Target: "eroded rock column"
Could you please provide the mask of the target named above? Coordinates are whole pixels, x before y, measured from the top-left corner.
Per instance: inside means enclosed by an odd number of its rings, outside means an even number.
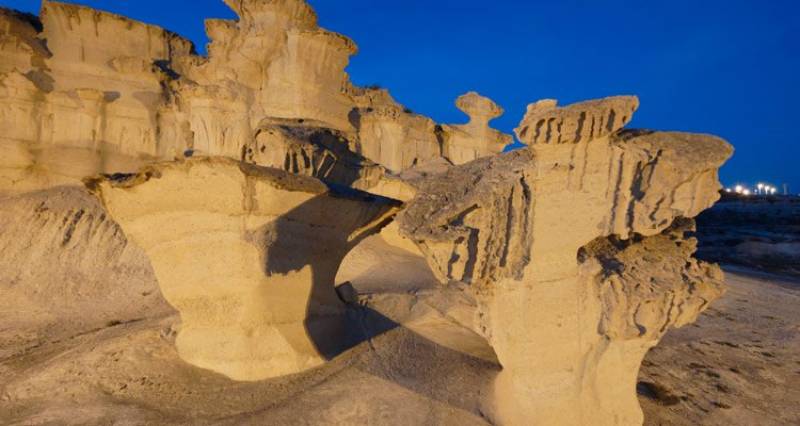
[[[441,282],[463,282],[479,303],[473,327],[491,343],[503,368],[485,408],[499,424],[638,424],[643,421],[635,390],[638,367],[648,348],[652,347],[669,327],[689,322],[723,291],[719,269],[692,260],[692,240],[685,240],[679,224],[712,205],[718,198],[717,170],[733,151],[727,143],[712,136],[671,133],[621,131],[638,105],[636,97],[618,97],[557,108],[554,101],[533,104],[518,131],[520,139],[530,144],[529,148],[456,167],[421,184],[419,192],[399,218],[401,232],[418,244]],[[610,238],[624,243],[604,247],[603,241]],[[646,249],[654,245],[666,247],[663,251]]]
[[[470,92],[456,99],[456,106],[469,117],[469,122],[462,125],[443,125],[443,155],[454,164],[462,164],[483,157],[501,153],[506,146],[512,143],[512,137],[490,127],[490,121],[502,115],[505,111],[490,99],[482,96],[475,92]]]
[[[237,380],[257,380],[298,372],[321,364],[342,336],[341,323],[336,317],[344,308],[335,294],[334,281],[340,262],[351,248],[363,237],[377,231],[397,207],[393,201],[352,190],[337,191],[312,178],[293,175],[280,170],[247,165],[224,159],[206,159],[153,165],[139,174],[122,179],[91,181],[89,185],[124,231],[148,255],[165,299],[181,312],[182,324],[176,343],[179,355],[189,363],[219,372]]]

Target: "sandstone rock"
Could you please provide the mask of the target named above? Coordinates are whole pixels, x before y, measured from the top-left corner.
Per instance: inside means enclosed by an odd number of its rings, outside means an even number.
[[[624,127],[632,118],[634,112],[638,109],[639,103],[638,98],[631,96],[617,96],[603,99],[581,102],[561,108],[557,108],[557,101],[551,99],[541,100],[528,106],[526,115],[516,130],[517,135],[520,140],[528,145],[574,143],[599,138],[612,133]]]
[[[398,218],[402,233],[418,244],[441,283],[463,282],[478,301],[479,319],[471,326],[493,345],[503,369],[495,384],[495,396],[489,408],[496,420],[505,424],[553,423],[570,424],[628,424],[642,423],[642,416],[634,393],[635,373],[645,353],[669,326],[685,324],[719,295],[720,272],[714,268],[689,260],[694,245],[668,248],[637,274],[617,276],[608,264],[590,269],[578,262],[579,253],[586,256],[586,246],[599,239],[635,240],[619,262],[624,271],[642,261],[638,254],[670,237],[661,235],[679,218],[694,216],[718,200],[717,168],[733,153],[729,145],[716,137],[675,133],[622,132],[571,143],[533,143],[531,147],[497,157],[481,159],[423,181],[415,198]],[[552,113],[554,122],[581,115],[570,109],[564,118]],[[631,324],[646,328],[646,333],[631,335]],[[651,298],[658,302],[646,310],[638,308]],[[633,289],[643,285],[644,297]]]
[[[398,173],[404,170],[442,157],[441,130],[431,119],[415,114],[396,102],[385,89],[373,88],[351,88],[351,94],[357,106],[350,114],[351,121],[358,132],[358,140],[351,149],[374,161],[383,165],[390,171]]]
[[[492,101],[471,91],[455,102],[470,118],[464,125],[441,125],[398,104],[385,89],[353,87],[344,70],[356,47],[349,38],[319,28],[314,10],[302,0],[225,0],[240,19],[207,21],[209,57],[197,56],[190,41],[160,28],[87,8],[45,0],[40,18],[0,9],[0,241],[4,296],[43,317],[31,334],[52,326],[48,339],[60,340],[59,322],[80,333],[106,321],[134,321],[147,310],[148,327],[164,326],[156,317],[174,315],[155,289],[155,277],[166,301],[179,311],[182,322],[175,344],[182,360],[243,382],[307,371],[338,353],[347,336],[335,283],[348,302],[383,308],[385,313],[356,311],[364,328],[403,325],[410,342],[453,352],[448,358],[503,366],[490,388],[471,393],[487,395],[483,408],[463,416],[503,424],[641,424],[635,389],[636,373],[645,353],[671,328],[691,322],[722,290],[720,269],[693,259],[692,218],[718,200],[717,170],[732,153],[730,146],[712,135],[623,130],[639,105],[636,97],[620,96],[559,107],[553,99],[531,104],[516,133],[528,148],[500,155],[512,138],[488,126],[503,110]],[[393,386],[404,382],[379,359],[373,363]],[[402,344],[394,344],[391,360],[406,369],[410,362],[402,361]],[[85,180],[96,200],[75,184],[100,173],[105,177]],[[23,354],[43,336],[24,336]],[[37,388],[20,378],[13,394]],[[13,328],[26,322],[0,309]],[[130,307],[137,293],[154,295]],[[482,364],[476,378],[495,374]],[[37,389],[56,388],[45,376]],[[357,246],[337,279],[340,263]],[[108,307],[82,315],[94,303]]]
[[[397,209],[395,202],[358,192],[329,188],[317,179],[293,175],[279,170],[247,165],[221,159],[199,160],[154,165],[139,174],[119,180],[105,179],[88,183],[125,233],[148,254],[165,299],[180,312],[183,323],[176,341],[179,355],[189,363],[216,371],[238,380],[257,380],[298,372],[322,364],[344,332],[340,330],[342,306],[334,290],[334,279],[341,260],[360,239],[378,230]]]
[[[615,237],[603,238],[594,241],[579,251],[579,261],[586,274],[595,276],[596,284],[603,307],[599,332],[616,341],[641,340],[655,342],[663,336],[670,326],[678,327],[694,322],[698,314],[704,310],[711,301],[721,296],[724,289],[722,282],[723,276],[718,266],[698,261],[692,257],[697,248],[697,239],[686,237],[686,232],[695,232],[693,219],[680,219],[660,235],[642,239],[621,240]],[[675,285],[676,276],[683,277],[684,285]],[[634,375],[626,378],[629,384],[637,379]],[[648,286],[639,285],[648,281]]]
[[[254,124],[262,117],[271,117],[317,121],[338,130],[350,130],[348,115],[353,106],[343,90],[348,79],[344,71],[350,56],[358,51],[354,42],[344,36],[318,28],[316,14],[304,0],[261,1],[257,0],[225,0],[227,4],[239,15],[239,21],[209,20],[205,26],[212,41],[209,45],[209,58],[198,67],[177,67],[180,72],[186,72],[189,78],[203,85],[216,85],[230,81],[243,88],[253,98],[250,114]]]
[[[0,136],[0,191],[17,193],[65,184],[78,184],[82,178],[99,173],[134,172],[149,163],[194,155],[239,158],[264,121],[294,122],[335,132],[345,139],[350,149],[396,173],[443,157],[459,163],[501,151],[510,138],[489,128],[487,123],[502,111],[490,101],[472,93],[459,99],[458,104],[471,118],[467,125],[440,127],[428,117],[415,114],[395,102],[385,90],[353,87],[344,69],[357,48],[349,38],[319,28],[314,10],[302,0],[260,1],[226,1],[239,16],[238,20],[207,20],[206,27],[210,40],[208,57],[197,56],[190,41],[164,29],[93,9],[46,0],[39,18],[3,9],[0,20],[0,126],[11,130]]]
[[[15,70],[28,71],[32,65],[31,59],[35,58],[40,61],[50,55],[44,43],[38,38],[38,34],[41,30],[41,24],[37,17],[31,15],[0,7],[0,49],[3,53],[4,60],[0,63],[0,73],[7,73]]]
[[[469,123],[462,125],[448,125],[444,127],[443,155],[455,164],[463,164],[481,157],[501,153],[505,147],[513,142],[512,137],[489,127],[489,121],[502,115],[504,111],[491,100],[474,92],[470,92],[457,99],[456,106],[469,116]]]
[[[148,314],[155,316],[172,314],[172,310],[163,299],[146,255],[136,246],[128,241],[119,226],[111,219],[97,200],[82,188],[55,188],[0,199],[0,286],[3,296],[0,305],[0,359],[7,359],[19,354],[14,349],[27,350],[45,342],[65,340],[75,332],[86,332],[121,323],[134,322]]]
[[[244,147],[243,159],[249,163],[269,167],[279,168],[291,173],[309,176],[344,185],[366,190],[377,186],[385,178],[385,169],[380,166],[349,150],[348,141],[343,133],[331,129],[288,122],[282,122],[273,119],[262,124],[256,132],[253,142]]]
[[[386,166],[388,170],[396,173],[444,158],[454,164],[462,164],[478,158],[499,153],[512,142],[512,137],[489,127],[489,122],[503,114],[502,109],[489,99],[472,92],[458,98],[455,105],[469,116],[469,123],[462,125],[437,125],[431,119],[415,114],[395,101],[384,88],[350,88],[357,107],[351,114],[351,120],[358,131],[358,140],[353,149],[366,157]]]
[[[44,1],[39,22],[31,17],[5,14],[3,19],[10,20],[8,36],[30,48],[15,49],[4,43],[0,51],[0,62],[12,64],[0,77],[0,127],[10,130],[0,136],[0,190],[17,192],[79,181],[83,177],[102,172],[132,171],[153,158],[175,156],[175,141],[165,142],[160,138],[158,110],[163,102],[162,84],[166,77],[157,64],[192,51],[192,43],[162,29],[83,7]]]

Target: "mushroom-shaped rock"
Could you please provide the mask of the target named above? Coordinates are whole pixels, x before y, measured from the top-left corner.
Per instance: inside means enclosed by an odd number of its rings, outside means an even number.
[[[632,118],[639,105],[638,97],[633,96],[617,96],[582,102],[558,109],[556,100],[548,99],[538,101],[529,105],[526,114],[516,131],[518,138],[524,143],[529,145],[542,144],[558,144],[577,143],[599,138],[610,134],[624,127]]]
[[[164,297],[181,312],[182,324],[176,342],[179,356],[191,364],[216,371],[238,380],[257,380],[298,372],[318,365],[336,351],[344,336],[339,316],[343,307],[334,290],[334,280],[341,260],[360,239],[378,230],[396,210],[397,202],[357,191],[330,187],[315,178],[293,175],[280,170],[249,165],[225,159],[199,159],[184,162],[160,163],[149,167],[139,174],[118,179],[107,178],[86,182],[129,238],[142,248],[150,259]]]
[[[470,92],[456,99],[456,106],[462,111],[469,116],[469,123],[462,125],[443,125],[444,132],[443,155],[454,164],[462,164],[478,158],[495,154],[502,152],[504,148],[512,142],[512,136],[508,135],[491,128],[489,122],[503,114],[504,110],[490,99],[482,96],[475,92]]]
[[[683,218],[694,217],[718,199],[717,170],[732,153],[731,147],[717,137],[691,134],[630,131],[595,138],[581,137],[577,144],[542,144],[458,166],[418,184],[418,193],[398,217],[401,233],[418,245],[441,283],[461,282],[478,302],[473,328],[490,342],[504,368],[495,381],[494,395],[486,410],[501,424],[635,424],[643,422],[635,391],[637,369],[645,354],[670,326],[688,323],[722,292],[721,271],[716,267],[693,260],[694,243],[684,235]]]
[[[469,124],[476,124],[482,126],[488,125],[491,120],[499,117],[504,113],[503,109],[490,99],[475,92],[469,92],[456,99],[456,106],[463,112],[469,116],[470,120]]]

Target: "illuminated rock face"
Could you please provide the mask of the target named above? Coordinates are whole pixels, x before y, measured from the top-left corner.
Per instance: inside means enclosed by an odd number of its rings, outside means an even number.
[[[466,125],[440,125],[399,105],[384,89],[353,87],[344,70],[356,47],[348,38],[319,28],[314,11],[302,0],[226,0],[239,20],[207,20],[209,57],[197,56],[187,40],[159,28],[83,7],[45,1],[39,18],[0,9],[0,205],[11,206],[2,216],[8,224],[32,206],[26,196],[3,198],[8,194],[86,182],[113,220],[70,188],[49,189],[73,203],[41,203],[82,212],[50,214],[36,206],[31,217],[48,225],[28,238],[58,239],[63,227],[104,247],[75,254],[65,242],[59,250],[48,250],[47,243],[27,244],[25,231],[10,232],[2,242],[8,251],[21,243],[45,265],[51,251],[62,258],[45,280],[62,270],[79,277],[81,268],[97,269],[97,260],[85,265],[65,261],[79,257],[137,264],[140,281],[153,285],[140,248],[146,254],[165,299],[181,313],[182,325],[175,344],[182,360],[246,382],[295,373],[323,364],[346,332],[339,318],[343,308],[332,286],[343,258],[361,239],[382,229],[383,246],[404,251],[396,257],[429,270],[447,289],[436,296],[448,302],[435,314],[437,327],[457,323],[457,334],[431,332],[428,313],[409,326],[465,353],[478,347],[484,360],[496,359],[502,366],[482,409],[498,424],[634,424],[643,422],[635,391],[636,372],[644,355],[670,327],[689,323],[723,291],[718,267],[693,260],[692,218],[718,200],[717,170],[732,153],[729,144],[710,135],[624,130],[639,105],[636,97],[620,96],[559,107],[554,99],[532,103],[516,132],[527,148],[500,155],[511,138],[488,125],[503,109],[472,91],[455,102],[470,118]],[[359,189],[405,201],[404,205]],[[121,261],[114,252],[131,250]]]
[[[378,230],[395,211],[397,203],[359,192],[338,193],[316,179],[294,175],[274,169],[246,165],[224,159],[202,160],[157,164],[122,181],[104,180],[90,182],[90,186],[125,234],[147,253],[165,299],[181,313],[182,324],[176,343],[179,355],[189,363],[219,372],[238,380],[257,380],[299,372],[320,365],[329,351],[346,333],[339,315],[344,309],[334,290],[334,279],[340,263],[349,250],[363,238]]]
[[[134,172],[144,164],[191,155],[241,157],[243,148],[251,144],[263,121],[288,121],[338,131],[353,151],[396,172],[443,157],[457,164],[501,151],[510,138],[488,128],[487,122],[502,111],[487,99],[469,93],[457,103],[472,118],[468,125],[439,127],[430,119],[413,113],[396,103],[385,91],[352,87],[344,70],[357,47],[349,38],[319,28],[314,10],[302,0],[262,1],[258,0],[226,1],[239,16],[238,20],[207,20],[206,27],[210,40],[208,57],[197,56],[190,41],[161,28],[85,7],[44,0],[39,18],[1,9],[0,18],[0,127],[7,129],[0,137],[0,192],[18,192],[80,182],[80,178],[97,173]]]
[[[456,102],[457,107],[469,116],[469,123],[462,125],[452,125],[444,126],[445,139],[443,148],[445,157],[455,164],[463,164],[485,156],[501,153],[506,146],[512,143],[512,137],[489,127],[489,121],[502,115],[504,111],[492,101],[474,92],[470,92],[458,98]]]
[[[433,120],[414,113],[396,102],[385,89],[369,88],[352,88],[351,93],[357,105],[349,117],[357,130],[358,138],[351,148],[365,157],[383,165],[392,172],[398,172],[442,157],[441,131]]]
[[[635,391],[638,367],[645,354],[669,327],[689,323],[722,292],[720,269],[693,260],[694,240],[684,237],[685,221],[711,206],[718,198],[717,170],[733,152],[726,142],[711,136],[673,133],[624,131],[579,138],[568,143],[535,143],[528,148],[461,166],[423,182],[417,195],[398,218],[402,234],[418,244],[441,283],[462,282],[479,303],[474,330],[487,337],[504,369],[497,378],[489,409],[502,424],[634,424],[643,422]],[[566,108],[564,117],[555,109],[547,113],[554,122],[568,122],[585,103]],[[588,103],[596,112],[616,108],[617,100]]]
[[[492,101],[474,92],[467,93],[457,99],[456,106],[469,117],[469,123],[461,125],[438,125],[428,118],[414,113],[396,102],[385,89],[352,89],[357,107],[350,116],[358,131],[358,140],[353,149],[368,158],[383,165],[390,171],[398,172],[443,158],[454,164],[462,164],[479,158],[498,154],[508,145],[512,143],[512,137],[489,127],[489,121],[502,115],[503,110]]]
[[[188,41],[161,29],[82,7],[46,1],[42,5],[41,20],[8,12],[0,13],[3,43],[0,48],[0,128],[7,129],[0,136],[0,190],[19,191],[78,181],[83,177],[99,172],[132,171],[153,158],[174,156],[177,143],[158,134],[164,118],[158,114],[162,103],[164,74],[156,65],[177,55],[190,54],[192,47]]]

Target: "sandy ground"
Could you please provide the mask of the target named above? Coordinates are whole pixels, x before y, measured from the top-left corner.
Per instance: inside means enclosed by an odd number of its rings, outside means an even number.
[[[175,315],[104,326],[66,338],[8,351],[0,362],[0,424],[287,424],[374,424],[387,425],[434,424],[471,425],[487,424],[479,409],[481,394],[498,369],[492,363],[448,349],[405,327],[395,327],[364,342],[320,368],[300,375],[254,383],[238,383],[183,363],[176,355],[171,341]],[[647,356],[640,377],[640,397],[648,425],[783,425],[800,423],[800,295],[800,284],[781,278],[740,272],[728,273],[729,292],[692,326],[673,331]],[[375,307],[398,310],[398,306],[415,303],[400,295],[378,298]],[[350,312],[356,324],[376,324],[376,313],[363,309]]]
[[[728,292],[693,324],[682,329],[670,331],[662,342],[649,352],[642,367],[639,388],[641,401],[648,425],[781,425],[800,424],[800,280],[733,267],[725,267]]]

